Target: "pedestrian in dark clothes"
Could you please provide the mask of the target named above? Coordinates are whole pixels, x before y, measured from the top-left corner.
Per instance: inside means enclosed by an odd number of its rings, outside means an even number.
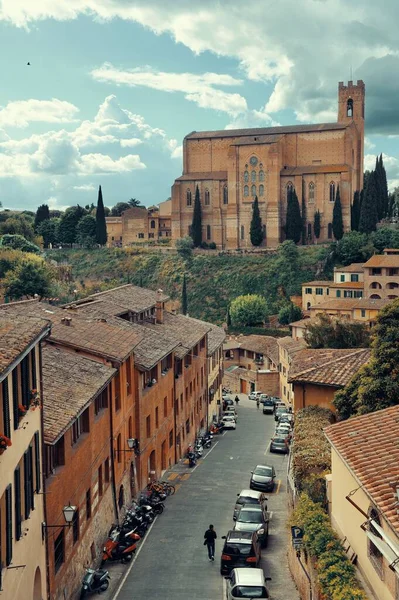
[[[210,524],[209,529],[205,532],[204,537],[204,545],[206,545],[208,550],[208,556],[210,561],[214,561],[215,545],[215,540],[217,537],[217,535],[212,524]]]

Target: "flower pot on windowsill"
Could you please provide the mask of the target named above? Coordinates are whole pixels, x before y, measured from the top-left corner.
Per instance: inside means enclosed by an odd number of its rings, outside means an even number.
[[[24,405],[19,405],[18,408],[18,417],[19,421],[26,415],[27,411],[27,410]]]
[[[12,443],[10,439],[6,436],[2,434],[0,436],[0,454],[3,454],[5,450],[7,450],[8,447],[12,445]]]

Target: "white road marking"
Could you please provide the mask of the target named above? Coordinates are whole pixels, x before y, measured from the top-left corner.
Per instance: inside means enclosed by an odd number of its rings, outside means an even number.
[[[213,443],[211,448],[207,453],[204,458],[208,457],[209,455],[213,450],[219,442],[217,441],[214,443]]]
[[[141,551],[141,550],[145,543],[158,517],[157,515],[154,519],[154,520],[148,529],[145,537],[142,542],[141,542],[137,551],[134,556],[134,557],[129,566],[127,571],[121,581],[113,598],[113,600],[116,600],[125,582],[131,571],[133,566],[137,559]]]
[[[222,586],[223,592],[223,599],[225,599],[227,595],[227,586],[225,577],[223,575],[223,582]]]

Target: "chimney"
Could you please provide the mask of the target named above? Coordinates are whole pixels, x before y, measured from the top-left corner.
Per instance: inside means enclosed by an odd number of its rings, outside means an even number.
[[[62,317],[61,319],[61,323],[62,323],[66,326],[70,326],[71,324],[72,318],[70,317]]]
[[[163,323],[164,301],[162,299],[163,294],[163,290],[162,289],[158,289],[156,295],[156,323],[161,324]]]

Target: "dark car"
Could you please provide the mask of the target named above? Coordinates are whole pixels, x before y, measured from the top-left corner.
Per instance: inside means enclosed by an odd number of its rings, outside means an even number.
[[[240,532],[245,531],[256,532],[261,543],[262,547],[266,547],[268,541],[269,525],[269,514],[263,505],[244,505],[241,509],[235,520],[234,530]]]
[[[289,451],[289,441],[288,437],[284,435],[279,434],[274,436],[271,440],[270,445],[270,452],[275,452],[287,454]]]
[[[269,492],[273,491],[275,483],[275,470],[274,466],[257,465],[252,473],[250,481],[250,488],[256,490],[262,491]]]
[[[224,397],[223,399],[223,403],[224,402],[226,406],[233,406],[234,404],[234,403],[233,399],[232,399],[228,397]]]
[[[278,421],[283,414],[290,414],[287,412],[287,408],[282,407],[278,407],[275,411],[275,413],[274,417],[275,421]]]
[[[227,576],[235,567],[257,567],[261,559],[261,545],[258,536],[255,532],[240,531],[230,530],[227,534],[221,538],[225,540],[223,546],[221,558],[220,573]]]
[[[266,399],[265,399],[263,403],[263,414],[273,414],[275,409],[275,406],[273,400],[270,398]]]

